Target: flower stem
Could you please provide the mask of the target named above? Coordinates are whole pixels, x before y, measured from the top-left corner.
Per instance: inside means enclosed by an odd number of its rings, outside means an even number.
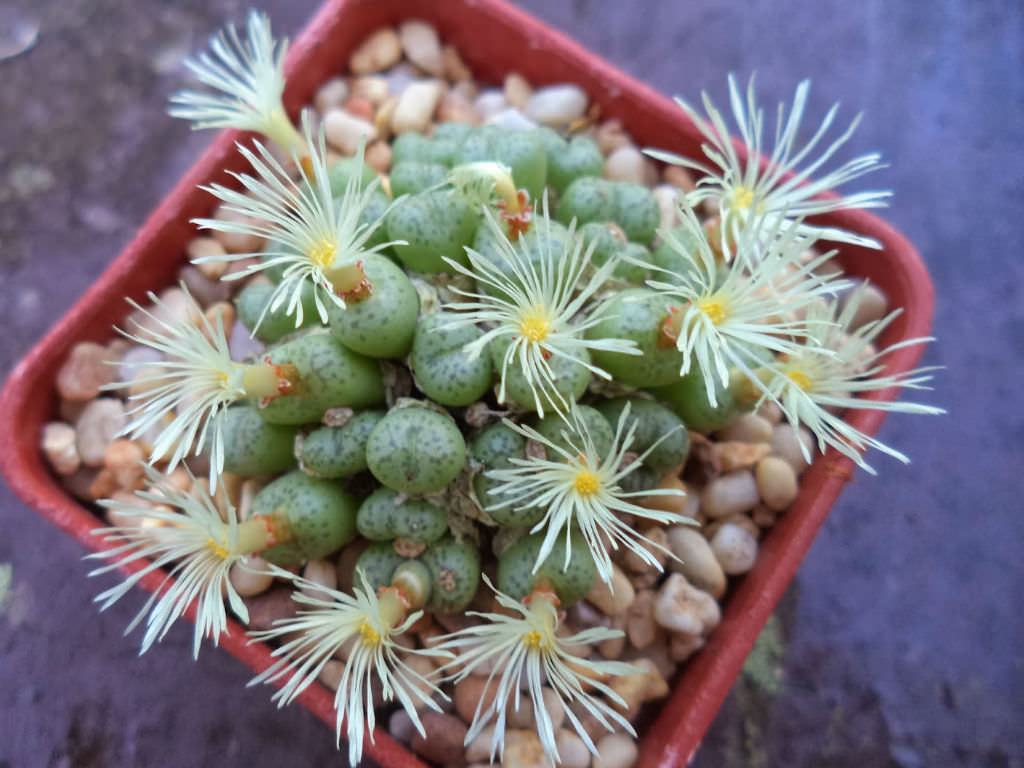
[[[242,378],[242,385],[247,396],[258,398],[264,401],[269,401],[281,396],[295,392],[301,382],[300,375],[296,366],[290,363],[276,364],[270,362],[269,356],[265,356],[262,362],[246,365]]]
[[[238,524],[238,548],[239,554],[257,554],[292,538],[291,530],[284,519],[276,515],[257,515]]]
[[[668,307],[668,315],[660,322],[657,344],[660,348],[668,349],[675,348],[682,329],[682,325],[684,314],[682,310],[676,307]]]
[[[430,577],[428,570],[423,564],[415,560],[408,560],[402,564],[395,570],[391,581],[392,587],[398,590],[410,610],[416,610],[424,606],[430,595],[431,590]]]
[[[327,280],[331,282],[336,294],[347,302],[359,301],[370,296],[372,292],[372,287],[365,273],[363,261],[353,262],[331,269],[324,274]]]

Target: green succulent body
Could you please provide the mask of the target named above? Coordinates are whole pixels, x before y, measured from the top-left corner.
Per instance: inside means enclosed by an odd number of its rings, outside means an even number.
[[[269,352],[270,361],[275,364],[293,364],[298,370],[300,382],[294,391],[276,398],[261,408],[260,415],[269,422],[277,424],[303,424],[318,421],[327,410],[334,407],[366,408],[381,404],[384,399],[384,388],[377,362],[350,350],[331,334],[322,332],[313,332],[284,343]]]
[[[356,534],[357,501],[332,481],[311,477],[299,471],[294,471],[280,477],[265,487],[253,498],[252,516],[263,515],[282,522],[290,535],[288,539],[262,553],[264,559],[281,566],[298,564],[306,560],[323,557],[332,553],[352,540]]]
[[[729,387],[717,387],[716,392],[717,406],[712,406],[707,396],[704,377],[695,365],[685,376],[680,377],[670,385],[651,390],[654,395],[669,405],[688,428],[699,431],[714,431],[725,427],[744,410],[738,406],[733,393]]]
[[[364,574],[374,593],[382,587],[390,586],[395,570],[408,559],[397,552],[390,541],[379,541],[371,544],[360,554],[356,564],[356,571]]]
[[[589,138],[575,137],[567,140],[549,127],[545,126],[535,129],[535,133],[544,147],[547,160],[547,182],[559,195],[575,179],[586,176],[601,177],[604,167],[604,157],[596,143]]]
[[[405,241],[406,245],[396,245],[392,247],[399,260],[409,269],[424,273],[453,273],[453,269],[444,261],[445,257],[464,265],[468,264],[463,247],[472,243],[479,224],[480,214],[472,205],[449,189],[423,191],[407,198],[388,213],[385,222],[389,239]]]
[[[467,406],[485,395],[493,383],[494,371],[490,355],[485,352],[472,356],[466,346],[482,336],[482,332],[473,325],[466,324],[455,327],[443,327],[454,318],[448,313],[437,313],[420,317],[413,340],[410,367],[419,387],[430,399],[447,406]]]
[[[684,425],[675,412],[660,403],[637,397],[621,397],[602,401],[595,406],[610,424],[617,425],[625,408],[629,405],[629,413],[626,419],[625,430],[636,424],[636,431],[630,451],[642,454],[655,445],[644,461],[645,465],[655,471],[662,473],[684,464],[689,451],[689,437]]]
[[[275,474],[291,469],[295,466],[293,447],[297,430],[294,426],[271,424],[262,418],[256,408],[244,405],[230,408],[225,413],[222,424],[224,444],[224,471],[244,476]]]
[[[593,352],[594,362],[620,382],[639,387],[664,386],[678,379],[683,360],[682,354],[672,345],[667,345],[660,335],[661,325],[673,309],[681,312],[684,306],[681,302],[659,295],[651,290],[638,288],[625,290],[612,297],[603,307],[601,320],[584,333],[587,339],[626,339],[634,342],[643,355],[633,355],[597,350]]]
[[[427,610],[443,613],[456,613],[465,610],[475,595],[480,581],[480,553],[476,546],[467,540],[461,542],[449,535],[427,547],[417,559],[426,566],[431,578],[430,596],[426,605]]]
[[[238,318],[245,327],[252,332],[255,338],[265,343],[274,343],[297,330],[295,315],[287,315],[287,302],[272,311],[268,308],[274,288],[272,283],[257,281],[250,283],[241,291],[235,301]],[[315,289],[311,283],[307,283],[302,286],[301,301],[303,316],[299,329],[319,324],[320,320],[315,303]]]
[[[586,405],[578,405],[577,412],[584,426],[585,432],[589,435],[598,454],[602,459],[607,456],[614,442],[614,431],[603,411]],[[575,448],[570,443],[566,434],[570,434],[563,418],[557,414],[550,414],[537,421],[535,429],[552,443],[570,453],[577,452],[584,448],[577,438]],[[559,461],[563,457],[549,450],[548,460]]]
[[[369,469],[381,483],[395,490],[410,494],[424,494],[440,491],[461,472],[466,462],[465,442],[456,424],[450,417],[424,407],[413,406],[390,411],[372,430],[366,447],[366,456]]]
[[[361,535],[373,541],[387,541],[400,538],[420,543],[431,543],[441,538],[448,530],[446,513],[444,509],[424,500],[401,498],[399,493],[389,488],[381,487],[365,499],[358,509],[357,527]]]
[[[303,471],[316,477],[335,478],[347,477],[367,469],[366,448],[370,432],[385,415],[383,410],[367,410],[356,414],[341,427],[322,426],[303,436],[297,446],[297,458]]]
[[[547,176],[547,157],[543,144],[533,131],[506,131],[495,126],[479,126],[468,132],[460,143],[455,161],[455,165],[480,161],[496,161],[510,167],[516,187],[528,190],[531,200],[539,200],[543,192]]]
[[[448,167],[440,164],[415,161],[409,160],[393,166],[389,177],[392,194],[396,197],[407,194],[415,194],[429,189],[443,183],[448,173]]]
[[[383,256],[371,254],[363,258],[363,270],[371,287],[369,296],[347,302],[344,308],[332,303],[328,309],[329,327],[345,346],[354,351],[369,357],[384,358],[400,358],[407,354],[411,346],[419,311],[419,297],[410,279],[402,269]]]
[[[560,537],[552,551],[534,571],[546,532],[542,531],[525,536],[506,550],[498,559],[498,589],[520,601],[538,587],[554,588],[563,608],[581,600],[591,589],[597,577],[597,568],[581,534],[573,529],[569,539],[569,563],[565,563],[565,537]]]
[[[459,133],[469,131],[471,126],[464,124],[448,123],[438,125],[432,137],[428,137],[414,133],[405,133],[398,136],[392,143],[392,168],[411,162],[449,167],[453,165],[458,151]]]
[[[586,391],[591,379],[591,371],[581,363],[591,361],[590,353],[584,349],[580,349],[575,352],[579,362],[560,355],[552,355],[547,361],[553,375],[552,380],[556,391],[566,403],[578,400]],[[544,412],[562,410],[566,407],[564,403],[556,403],[547,392],[538,390],[536,395],[530,385],[520,362],[514,357],[507,369],[504,381],[506,401],[511,402],[526,410],[537,411],[537,396]],[[501,374],[503,359],[512,340],[506,339],[494,343],[492,347],[492,357],[495,369]]]
[[[653,194],[647,187],[626,182],[618,182],[586,176],[576,179],[568,185],[559,201],[557,212],[558,220],[567,224],[574,218],[580,223],[613,221],[620,227],[629,240],[645,244],[653,240],[660,222],[660,210]]]

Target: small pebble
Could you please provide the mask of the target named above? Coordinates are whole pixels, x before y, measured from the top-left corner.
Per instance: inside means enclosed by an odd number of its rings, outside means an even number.
[[[438,106],[436,116],[437,122],[461,122],[476,125],[482,123],[482,117],[474,105],[472,100],[456,89],[451,89],[444,94]]]
[[[757,409],[756,414],[773,426],[781,422],[783,417],[783,412],[778,404],[770,400],[767,400]]]
[[[667,565],[671,571],[682,573],[692,585],[707,592],[717,599],[724,594],[727,584],[727,579],[707,540],[700,531],[690,526],[676,525],[667,530],[669,548],[678,559],[670,560]]]
[[[635,600],[628,610],[626,621],[626,633],[633,648],[642,649],[648,647],[656,640],[658,628],[653,616],[653,606],[656,594],[652,589],[637,590]]]
[[[261,558],[255,555],[251,555],[233,564],[230,569],[229,574],[230,583],[242,597],[252,597],[263,593],[269,589],[275,580],[269,572],[268,564]]]
[[[617,659],[621,657],[626,648],[627,638],[624,633],[617,636],[604,639],[597,644],[598,653],[605,659]],[[621,631],[625,629],[627,613],[613,618],[610,623],[610,628]]]
[[[885,316],[888,311],[888,301],[884,293],[871,283],[867,283],[863,288],[847,294],[847,298],[854,296],[858,292],[862,294],[858,308],[849,325],[849,330],[855,330],[867,323],[878,320]]]
[[[391,715],[388,722],[388,733],[398,742],[408,745],[417,732],[411,718],[404,708],[398,708]]]
[[[767,507],[775,511],[785,510],[794,500],[799,492],[799,488],[795,471],[791,464],[782,458],[775,456],[768,456],[758,463],[755,472],[756,479],[762,500]]]
[[[380,174],[388,173],[391,167],[392,161],[392,150],[390,144],[385,141],[375,141],[366,148],[365,159],[366,164],[368,165]]]
[[[82,402],[90,400],[98,396],[102,387],[112,381],[116,366],[106,363],[111,359],[107,347],[90,342],[82,342],[73,346],[68,357],[58,371],[56,379],[57,390],[62,397],[69,401]]]
[[[485,121],[509,107],[502,91],[494,89],[489,89],[484,91],[478,96],[474,102],[474,107],[481,117]]]
[[[377,75],[369,75],[355,79],[352,83],[352,94],[342,107],[347,111],[368,120],[373,117],[373,108],[388,99],[391,94],[389,83],[385,76]]]
[[[773,430],[771,441],[773,453],[786,460],[798,475],[805,471],[810,465],[801,448],[802,441],[809,457],[814,457],[816,449],[813,437],[807,429],[801,426],[796,430],[788,423],[776,424]]]
[[[484,699],[485,689],[487,689],[487,677],[473,674],[467,677],[457,683],[454,688],[454,703],[456,712],[467,722],[471,722],[478,706],[483,699],[482,707],[486,709],[493,700],[496,690],[496,686],[492,684],[487,692],[486,700]]]
[[[417,733],[413,737],[411,746],[414,752],[427,760],[443,766],[461,766],[465,764],[463,743],[467,732],[467,726],[458,718],[452,715],[438,713],[431,711],[420,712],[421,721],[427,735],[426,739]]]
[[[388,71],[384,77],[388,87],[388,93],[390,97],[398,97],[413,82],[419,78],[419,74],[415,68],[409,64],[405,63],[400,64]]]
[[[425,132],[431,120],[445,89],[445,85],[441,81],[433,80],[422,80],[410,84],[401,95],[395,108],[391,123],[393,131],[397,134],[412,132]]]
[[[491,751],[491,743],[494,732],[494,726],[490,725],[482,729],[477,735],[465,748],[465,759],[468,763],[489,762]]]
[[[402,48],[407,59],[427,73],[436,77],[443,77],[445,68],[441,45],[436,29],[426,21],[412,19],[404,22],[400,25],[398,32]]]
[[[679,190],[671,185],[662,184],[654,187],[652,191],[658,204],[660,218],[659,223],[659,231],[666,231],[680,225],[678,209],[679,201]]]
[[[600,149],[605,155],[609,155],[618,148],[632,143],[630,136],[624,129],[621,123],[618,119],[615,118],[602,122],[597,128],[595,139]]]
[[[589,768],[591,761],[591,755],[586,745],[576,732],[568,729],[560,729],[556,734],[556,745],[561,761],[560,768]]]
[[[76,434],[74,428],[64,422],[50,422],[43,427],[41,443],[43,452],[53,469],[60,475],[72,475],[81,467],[81,462],[76,445]]]
[[[635,595],[635,591],[629,580],[619,567],[613,564],[613,571],[610,585],[598,578],[585,598],[607,615],[613,617],[624,613],[633,602]]]
[[[725,572],[730,575],[738,575],[748,572],[753,566],[756,561],[758,553],[758,541],[744,526],[729,522],[721,525],[714,534],[710,542],[711,549]]]
[[[663,181],[668,184],[686,192],[693,191],[696,187],[696,183],[691,173],[685,167],[669,164],[665,166],[662,176]]]
[[[654,494],[641,498],[641,504],[647,508],[687,516],[693,516],[688,514],[690,497],[695,497],[697,494],[687,494],[686,486],[676,474],[671,473],[662,477],[655,489],[679,491],[677,494]]]
[[[654,526],[645,529],[639,533],[655,546],[645,546],[645,548],[658,564],[660,568],[653,566],[631,549],[626,549],[622,557],[622,564],[625,569],[634,573],[644,573],[651,570],[661,571],[669,557],[666,551],[668,542],[665,528]]]
[[[337,588],[337,576],[334,563],[325,559],[313,559],[306,562],[301,575],[307,580],[332,590]],[[328,592],[309,587],[303,587],[299,590],[309,597],[317,599],[331,599]]]
[[[314,97],[314,104],[318,113],[324,116],[331,108],[340,108],[345,102],[349,95],[350,90],[347,81],[341,77],[333,77],[318,88]]]
[[[717,626],[721,618],[719,605],[710,594],[691,585],[681,573],[672,573],[662,586],[654,602],[654,619],[658,624],[671,632],[680,632],[693,635],[706,635]]]
[[[265,348],[264,344],[251,336],[250,332],[240,321],[236,320],[231,329],[229,337],[229,351],[232,360],[238,362],[254,357],[262,353]]]
[[[581,118],[586,110],[588,99],[582,88],[574,84],[563,84],[543,87],[533,92],[525,105],[524,112],[532,120],[547,125],[561,127]]]
[[[504,755],[501,764],[502,768],[554,768],[553,762],[546,754],[538,736],[533,730],[512,729],[506,731]]]
[[[701,509],[708,517],[715,518],[724,517],[734,513],[750,510],[757,504],[760,498],[756,481],[752,472],[743,470],[722,475],[711,481],[705,488],[701,496]]]
[[[772,431],[772,425],[769,421],[754,413],[744,413],[715,435],[718,441],[737,441],[753,443],[766,443],[771,441]]]
[[[127,419],[122,401],[112,398],[99,398],[89,403],[83,411],[75,425],[77,450],[83,464],[87,466],[97,467],[102,464],[107,447],[126,424]]]
[[[298,605],[292,598],[292,588],[281,585],[255,596],[243,598],[250,617],[248,628],[252,630],[266,630],[272,628],[275,621],[291,618],[296,615]]]
[[[402,53],[402,46],[398,35],[393,28],[381,28],[370,34],[365,40],[351,55],[349,61],[349,70],[353,73],[359,75],[378,72],[390,68],[400,60]]]
[[[726,473],[752,468],[762,459],[772,452],[771,446],[768,442],[756,443],[736,441],[720,441],[712,443],[712,455],[717,464],[720,471]]]
[[[507,104],[518,110],[524,109],[533,91],[532,87],[528,81],[520,74],[513,72],[506,75],[503,86],[503,93]]]
[[[442,49],[442,55],[444,70],[444,74],[447,79],[457,82],[462,82],[471,80],[473,76],[472,72],[461,57],[458,49],[451,45],[444,45]]]
[[[203,307],[217,302],[224,301],[230,297],[233,288],[229,283],[216,279],[210,279],[196,266],[187,264],[178,271],[178,281],[184,284],[193,298]]]
[[[116,439],[109,443],[105,449],[103,461],[105,468],[111,472],[118,487],[125,490],[134,490],[142,487],[144,475],[143,463],[146,455],[142,447],[135,442],[125,439]]]
[[[636,147],[630,144],[625,144],[615,149],[607,158],[604,170],[604,177],[611,180],[640,184],[644,184],[644,156]]]
[[[371,122],[341,109],[331,109],[325,114],[323,122],[326,139],[336,149],[346,155],[352,155],[357,151],[361,139],[365,138],[368,143],[374,141],[377,137],[377,130]]]
[[[527,117],[517,109],[513,108],[507,108],[490,117],[487,121],[488,124],[497,126],[508,131],[521,131],[530,130],[537,127],[537,123]]]
[[[597,749],[597,756],[591,764],[592,768],[633,768],[637,761],[637,744],[627,733],[610,733],[602,738],[595,745]]]
[[[705,645],[705,641],[702,636],[677,633],[670,636],[669,651],[670,657],[673,661],[680,662],[684,661]]]
[[[186,247],[186,256],[190,262],[199,259],[212,258],[217,259],[226,256],[226,250],[220,242],[211,236],[199,236],[192,239]],[[218,280],[225,272],[228,262],[220,260],[206,261],[195,265],[204,276],[211,280]]]
[[[215,230],[212,235],[223,247],[228,253],[257,253],[263,250],[265,240],[257,235],[238,232],[228,232]],[[229,209],[222,203],[214,211],[213,218],[221,222],[244,223],[251,223],[255,220],[245,215]]]

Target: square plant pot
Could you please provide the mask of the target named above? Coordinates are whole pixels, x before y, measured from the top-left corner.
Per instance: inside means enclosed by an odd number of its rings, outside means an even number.
[[[573,81],[585,89],[605,117],[617,117],[641,146],[656,147],[692,157],[700,156],[701,134],[672,101],[622,73],[571,40],[500,0],[476,0],[465,3],[419,3],[412,0],[329,0],[293,45],[287,63],[288,83],[285,104],[293,114],[310,101],[318,85],[345,69],[350,52],[374,29],[410,18],[423,18],[437,28],[443,40],[454,44],[480,81],[500,83],[506,73],[516,70],[536,85]],[[124,297],[140,299],[171,284],[183,260],[184,245],[196,234],[190,218],[209,214],[215,200],[196,185],[227,179],[224,170],[244,170],[245,162],[235,149],[236,132],[221,133],[151,215],[137,235],[92,286],[13,370],[0,397],[0,429],[8,438],[0,447],[0,464],[12,489],[29,505],[92,551],[103,546],[90,532],[99,524],[96,516],[62,489],[51,473],[38,447],[41,427],[56,411],[55,376],[72,346],[81,341],[104,341],[125,313]],[[763,539],[756,566],[729,590],[721,623],[704,648],[684,665],[652,723],[641,733],[639,765],[644,768],[683,766],[691,759],[768,617],[794,575],[821,524],[855,468],[850,460],[832,451],[818,457],[802,477],[798,499]],[[884,246],[881,252],[843,245],[838,258],[847,273],[869,279],[904,311],[880,338],[883,346],[929,333],[934,293],[929,277],[912,244],[882,220],[862,211],[844,211],[818,217],[814,222],[851,230],[877,239]],[[243,627],[231,620],[220,645],[258,672],[271,665],[270,648],[262,644],[247,645]],[[373,744],[366,744],[366,755],[386,768],[425,766],[379,728]],[[318,683],[298,697],[305,707],[334,727],[333,693]],[[888,359],[888,373],[909,371],[921,356],[921,345],[896,350]],[[847,420],[864,433],[875,434],[885,416],[883,411],[856,411]],[[141,582],[149,591],[159,588],[163,575],[154,572]],[[877,400],[895,399],[896,389],[869,394]]]

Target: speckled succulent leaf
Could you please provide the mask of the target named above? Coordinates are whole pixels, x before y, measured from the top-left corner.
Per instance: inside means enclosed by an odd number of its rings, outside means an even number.
[[[834,104],[814,134],[801,148],[797,149],[798,132],[811,82],[804,80],[798,85],[789,115],[780,103],[773,147],[765,170],[760,167],[764,145],[764,111],[756,104],[754,76],[749,79],[745,100],[734,76],[728,78],[731,109],[747,152],[746,162],[740,160],[724,118],[704,92],[702,98],[707,120],[685,101],[677,98],[677,103],[698,127],[707,141],[702,148],[712,166],[660,150],[646,150],[647,154],[662,161],[694,169],[702,175],[696,189],[686,195],[693,206],[709,199],[717,199],[726,230],[735,234],[753,212],[776,219],[783,229],[792,228],[817,239],[844,242],[872,248],[881,248],[877,241],[841,229],[812,226],[803,220],[807,217],[847,208],[872,208],[885,206],[891,191],[872,191],[827,197],[821,195],[869,172],[885,167],[877,153],[866,154],[849,161],[829,172],[812,179],[852,135],[860,121],[860,116],[814,160],[807,161],[833,123],[839,107]],[[791,171],[794,175],[789,179],[783,178]]]
[[[558,612],[548,599],[536,599],[527,605],[499,592],[484,575],[485,584],[494,591],[498,603],[507,613],[467,613],[484,619],[487,623],[470,626],[439,638],[438,649],[457,652],[457,658],[441,669],[458,668],[452,678],[457,684],[482,666],[490,666],[485,692],[481,697],[465,739],[467,745],[492,723],[491,760],[503,758],[507,708],[510,701],[518,710],[523,687],[530,693],[539,738],[546,754],[556,762],[560,760],[552,720],[544,705],[542,673],[546,676],[548,685],[561,702],[571,725],[593,754],[597,754],[596,747],[573,710],[573,705],[581,707],[610,732],[618,727],[635,736],[633,727],[613,705],[624,706],[622,699],[610,687],[593,678],[601,674],[620,675],[636,672],[630,665],[612,661],[594,661],[577,656],[569,650],[575,645],[594,643],[621,636],[621,631],[602,628],[589,629],[569,637],[557,636]],[[496,685],[495,695],[491,698],[486,691]]]
[[[190,476],[194,486],[191,491],[180,490],[167,476],[148,466],[146,472],[149,488],[135,492],[139,502],[105,499],[101,505],[122,517],[136,518],[139,522],[97,529],[93,533],[111,548],[88,555],[86,559],[105,559],[111,562],[90,572],[90,576],[104,574],[133,563],[140,563],[142,567],[96,597],[105,611],[149,574],[167,568],[161,587],[154,591],[126,629],[128,635],[145,617],[146,623],[140,654],[161,640],[192,603],[196,601],[196,616],[193,632],[193,656],[197,657],[203,637],[209,637],[217,646],[220,635],[228,632],[224,599],[243,623],[248,621],[247,608],[228,577],[231,567],[237,563],[244,565],[245,554],[240,547],[237,513],[233,505],[227,500],[223,517],[208,492]]]
[[[277,661],[249,682],[249,686],[289,678],[272,697],[279,707],[290,703],[315,681],[324,667],[345,644],[354,639],[334,700],[336,711],[336,736],[340,745],[342,723],[346,724],[349,763],[354,767],[361,759],[364,735],[368,734],[372,744],[375,718],[371,685],[374,675],[381,681],[383,702],[398,700],[421,735],[425,733],[416,709],[425,706],[440,712],[440,706],[433,696],[446,697],[432,680],[421,675],[403,660],[405,654],[448,658],[451,654],[441,649],[408,650],[394,641],[422,616],[422,611],[413,612],[395,625],[382,613],[380,601],[360,571],[352,595],[328,588],[280,569],[274,569],[275,576],[292,581],[297,590],[306,589],[316,596],[296,590],[291,597],[302,607],[295,617],[277,621],[271,630],[249,633],[254,642],[289,638],[272,652]]]

